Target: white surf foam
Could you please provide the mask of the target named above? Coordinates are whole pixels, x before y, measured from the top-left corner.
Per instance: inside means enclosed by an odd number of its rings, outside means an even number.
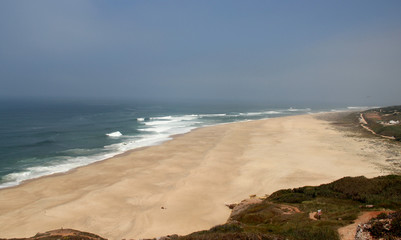
[[[200,114],[196,116],[203,118],[204,117],[208,118],[206,117],[224,117],[228,115],[224,113],[225,114]]]
[[[100,154],[88,156],[72,157],[59,157],[55,158],[52,165],[45,166],[41,166],[29,167],[22,171],[9,174],[5,176],[0,180],[4,183],[0,184],[0,188],[4,188],[18,185],[24,181],[41,177],[59,173],[64,173],[72,169],[90,164],[99,161],[109,158],[117,154],[111,152],[106,154]]]
[[[164,116],[160,117],[151,117],[150,120],[167,120],[172,119],[172,116]]]
[[[153,126],[166,124],[172,122],[170,121],[151,121],[143,123],[148,126]]]
[[[114,138],[122,136],[122,133],[119,131],[115,131],[117,132],[114,132],[106,134],[108,136]]]
[[[154,127],[143,129],[139,129],[139,131],[152,132],[159,132],[157,133],[165,132],[171,129],[172,129],[172,125],[171,127],[165,126],[157,126],[159,127]]]
[[[48,175],[66,172],[72,169],[109,158],[132,149],[156,145],[172,139],[173,135],[186,133],[196,128],[203,126],[209,126],[219,124],[224,124],[217,118],[230,118],[229,122],[246,121],[255,118],[252,116],[259,116],[263,118],[276,114],[289,114],[284,110],[276,110],[278,111],[245,112],[241,114],[232,113],[202,114],[194,115],[196,114],[164,116],[149,118],[136,118],[141,122],[139,130],[141,134],[134,136],[123,135],[120,131],[111,132],[106,134],[108,137],[121,139],[124,142],[109,145],[104,147],[103,150],[92,150],[88,151],[84,149],[72,149],[70,153],[76,156],[80,154],[87,156],[70,157],[61,157],[58,159],[49,159],[48,163],[52,161],[54,165],[30,167],[22,171],[9,174],[2,178],[0,188],[8,187],[18,185],[23,181]],[[292,109],[295,111],[305,111],[305,109]]]
[[[281,114],[284,112],[276,111],[262,111],[260,112],[253,112],[241,113],[238,115],[243,116],[253,116],[268,115],[277,114]]]
[[[311,111],[311,108],[297,109],[298,108],[289,107],[291,108],[287,109],[287,111],[294,112],[304,111],[307,112]]]
[[[177,116],[171,119],[174,121],[190,121],[194,120],[198,118],[198,115],[193,114],[191,115],[185,115]]]
[[[145,128],[138,129],[139,131],[146,132],[162,133],[169,134],[177,134],[177,132],[188,132],[188,129],[193,129],[194,125],[200,124],[198,115],[181,115],[177,116],[173,116],[157,117],[151,118],[149,122],[144,122]]]

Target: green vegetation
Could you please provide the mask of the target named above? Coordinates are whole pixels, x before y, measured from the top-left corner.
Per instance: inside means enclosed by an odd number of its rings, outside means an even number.
[[[369,128],[372,129],[376,133],[381,135],[395,137],[396,140],[401,141],[401,106],[392,106],[390,107],[380,108],[367,110],[362,113],[367,123]],[[398,122],[398,124],[387,124],[391,121]]]
[[[395,216],[392,222],[390,231],[391,231],[394,236],[401,236],[401,213],[400,211],[395,213]]]
[[[280,236],[276,236],[269,234],[246,233],[245,232],[239,233],[223,233],[215,232],[217,233],[205,232],[198,232],[183,237],[171,238],[170,239],[174,240],[178,239],[193,240],[243,240],[285,240],[285,238]]]
[[[390,175],[386,176],[383,176],[370,179],[363,177],[346,177],[329,184],[325,184],[317,187],[305,187],[289,190],[281,190],[274,193],[269,197],[269,200],[276,202],[294,203],[294,198],[299,199],[298,203],[311,199],[328,198],[342,200],[352,200],[358,203],[371,204],[377,207],[391,208],[394,209],[400,207],[401,201],[401,176],[395,175]]]
[[[27,238],[23,238],[7,239],[10,240],[106,240],[106,239],[94,234],[86,232],[83,232],[71,229],[58,229],[60,230],[55,230],[44,233],[39,233],[34,236],[35,237]],[[0,239],[1,240],[6,240],[4,239]]]
[[[246,210],[232,217],[229,223],[217,226],[207,231],[196,232],[187,236],[178,237],[175,239],[202,239],[206,240],[223,239],[291,239],[295,240],[308,239],[324,240],[339,239],[337,228],[353,223],[361,211],[366,211],[374,209],[385,209],[401,210],[401,176],[395,175],[390,175],[369,179],[362,177],[346,177],[331,183],[313,187],[304,187],[277,191],[259,204],[250,205]],[[319,209],[323,212],[320,220],[312,220],[309,215]],[[394,219],[391,231],[395,232],[401,229],[401,220]],[[378,223],[373,229],[377,235],[385,231]],[[301,212],[294,211],[297,207]],[[401,236],[401,230],[399,235],[393,236]]]

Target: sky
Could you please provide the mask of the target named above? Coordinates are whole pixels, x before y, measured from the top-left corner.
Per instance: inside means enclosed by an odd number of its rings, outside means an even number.
[[[169,101],[227,101],[273,103],[321,103],[355,105],[392,105],[401,104],[401,1],[339,0],[238,1],[234,0],[131,1],[37,0],[1,0],[0,5],[0,98],[81,99],[135,99]]]

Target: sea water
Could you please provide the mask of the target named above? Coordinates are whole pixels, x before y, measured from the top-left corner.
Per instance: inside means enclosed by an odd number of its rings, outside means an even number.
[[[106,159],[132,149],[155,145],[171,139],[173,135],[186,133],[196,128],[225,123],[236,122],[325,111],[344,110],[340,108],[332,109],[323,108],[313,109],[308,107],[296,108],[290,106],[281,108],[246,105],[226,104],[212,104],[168,104],[135,102],[125,103],[52,102],[44,101],[2,101],[0,105],[0,188],[8,187],[17,185],[23,181],[52,174],[65,172],[75,168]]]

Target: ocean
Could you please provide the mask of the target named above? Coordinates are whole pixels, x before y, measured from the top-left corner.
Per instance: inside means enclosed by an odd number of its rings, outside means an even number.
[[[171,139],[173,135],[186,133],[200,127],[228,123],[327,111],[345,110],[349,108],[319,108],[313,109],[308,107],[296,108],[290,106],[278,108],[248,105],[225,104],[215,105],[188,104],[146,103],[141,102],[127,103],[91,103],[83,102],[3,101],[0,105],[0,188],[15,186],[26,180],[57,173],[67,172],[72,169],[106,159],[132,149],[160,144]]]

